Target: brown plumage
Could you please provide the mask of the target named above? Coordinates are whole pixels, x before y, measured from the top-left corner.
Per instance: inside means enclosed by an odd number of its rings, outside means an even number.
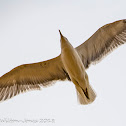
[[[14,96],[22,92],[24,92],[28,90],[39,89],[40,89],[40,86],[47,86],[53,82],[57,81],[58,80],[71,80],[71,75],[70,77],[68,70],[64,67],[64,63],[62,58],[60,54],[58,57],[42,62],[30,64],[27,64],[19,66],[13,69],[9,72],[0,77],[0,101],[5,100]],[[96,63],[120,45],[125,43],[126,41],[126,20],[122,20],[112,23],[108,24],[102,27],[98,30],[85,42],[76,48],[75,48],[80,58],[84,68],[87,69],[91,63]],[[89,96],[93,96],[88,98],[87,98],[85,93],[83,90],[83,85],[80,85],[76,88],[79,95],[80,102],[83,104],[87,104],[92,102],[95,98],[95,94],[89,84],[88,79],[86,79],[87,84],[89,85],[87,89],[88,89],[88,92]],[[82,91],[82,94],[79,93],[79,89],[81,93]]]
[[[7,98],[11,98],[11,97],[16,95],[22,92],[24,92],[28,90],[35,89],[40,89],[40,86],[47,86],[53,82],[57,80],[63,80],[67,79],[68,75],[66,75],[65,70],[64,70],[60,56],[57,57],[52,59],[42,62],[30,64],[25,64],[17,67],[13,69],[9,72],[3,75],[0,79],[0,101],[2,100],[6,100]]]
[[[85,68],[88,68],[91,63],[96,63],[103,58],[108,54],[113,51],[113,49],[117,48],[120,45],[124,44],[126,41],[126,20],[121,20],[105,25],[97,30],[91,37],[82,44],[76,48],[77,51],[82,60],[83,64],[84,64]]]

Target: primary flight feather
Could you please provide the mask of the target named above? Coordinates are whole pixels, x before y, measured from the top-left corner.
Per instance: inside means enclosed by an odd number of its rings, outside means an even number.
[[[35,89],[40,89],[41,86],[47,86],[53,82],[57,80],[68,80],[73,82],[74,83],[77,90],[78,97],[81,104],[88,104],[94,101],[94,100],[96,96],[94,92],[89,83],[88,76],[85,70],[88,68],[91,63],[96,63],[120,45],[125,43],[126,41],[126,20],[120,20],[106,25],[97,30],[89,39],[82,44],[76,48],[74,49],[67,39],[60,32],[61,38],[61,55],[53,59],[42,62],[30,64],[25,64],[17,67],[13,69],[9,72],[0,77],[0,101],[5,100],[25,91]]]

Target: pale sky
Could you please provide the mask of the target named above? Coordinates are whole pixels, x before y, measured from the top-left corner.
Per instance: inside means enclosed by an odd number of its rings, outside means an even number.
[[[59,55],[61,50],[60,45],[60,36],[58,30],[60,29],[64,36],[66,36],[71,43],[74,47],[78,46],[91,36],[97,29],[106,24],[118,20],[122,19],[126,19],[126,0],[117,0],[113,1],[107,0],[93,0],[95,1],[87,0],[89,1],[83,0],[55,0],[51,1],[47,0],[0,0],[0,72],[0,76],[1,76],[15,67],[22,64],[31,63],[42,61],[55,57]],[[78,104],[75,88],[73,82],[58,82],[53,86],[45,88],[40,91],[30,91],[26,93],[17,96],[4,102],[0,102],[0,125],[5,126],[8,124],[10,126],[14,125],[25,126],[38,126],[42,125],[47,126],[85,126],[113,126],[126,126],[126,102],[125,98],[126,94],[126,66],[125,68],[126,61],[125,57],[126,51],[126,45],[122,45],[99,63],[95,65],[90,66],[87,72],[91,86],[93,87],[97,95],[95,102],[89,105],[83,106]],[[8,122],[1,122],[2,119],[7,120],[23,120],[27,119],[32,120],[53,119],[56,121],[52,123],[36,123]]]

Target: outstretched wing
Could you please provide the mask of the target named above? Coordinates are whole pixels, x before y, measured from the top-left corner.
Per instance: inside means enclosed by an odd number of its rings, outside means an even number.
[[[103,58],[107,54],[120,45],[124,44],[126,41],[126,20],[121,20],[105,25],[99,29],[85,42],[76,48],[77,51],[86,69],[87,68],[88,68],[91,63],[95,63]]]
[[[3,100],[5,100],[9,98],[27,90],[34,89],[40,89],[40,86],[46,86],[50,84],[52,82],[58,80],[63,80],[67,78],[68,76],[63,67],[63,65],[60,56],[57,57],[53,59],[42,62],[30,64],[27,64],[19,66],[13,69],[9,72],[4,75],[0,78],[0,101]]]

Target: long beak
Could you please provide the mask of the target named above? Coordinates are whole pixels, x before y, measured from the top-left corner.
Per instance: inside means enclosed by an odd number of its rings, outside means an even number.
[[[63,37],[63,36],[60,30],[59,29],[60,36]]]

